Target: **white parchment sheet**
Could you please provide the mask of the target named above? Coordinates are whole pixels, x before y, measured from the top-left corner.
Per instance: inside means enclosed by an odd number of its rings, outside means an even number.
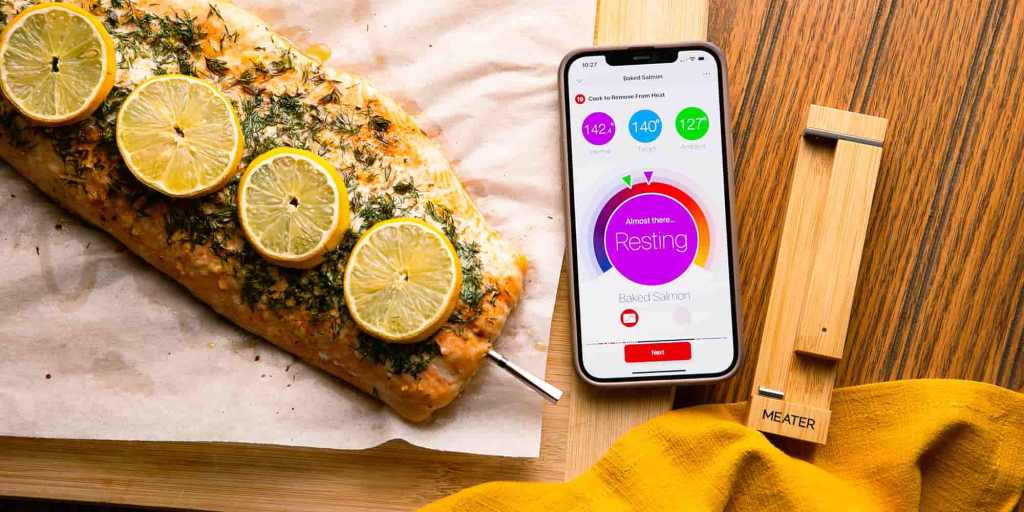
[[[0,435],[97,439],[246,442],[351,449],[371,447],[396,437],[434,449],[512,456],[538,456],[540,440],[542,399],[499,369],[487,364],[457,401],[424,426],[407,423],[378,402],[230,324],[100,231],[87,227],[50,202],[7,165],[0,166]],[[556,67],[566,51],[591,42],[595,13],[593,0],[549,2],[541,0],[326,2],[238,0],[301,48],[320,42],[332,49],[331,65],[363,76],[410,111],[428,134],[436,136],[485,217],[525,251],[531,263],[524,297],[496,345],[503,353],[535,373],[544,375],[548,333],[564,247],[562,221]]]

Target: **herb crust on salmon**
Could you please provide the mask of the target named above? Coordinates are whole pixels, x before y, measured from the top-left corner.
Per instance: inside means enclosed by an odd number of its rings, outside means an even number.
[[[261,20],[228,2],[185,0],[77,0],[72,2],[100,18],[115,41],[118,70],[114,88],[90,118],[64,127],[35,127],[5,100],[0,103],[0,157],[65,208],[108,233],[234,323],[382,400],[407,420],[422,421],[452,401],[476,372],[522,293],[526,259],[487,225],[437,146],[398,105],[358,77],[329,69],[271,31]],[[246,147],[239,171],[260,153],[281,146],[310,150],[330,162],[344,177],[351,208],[351,224],[338,248],[326,253],[322,264],[305,270],[281,267],[264,260],[246,240],[238,223],[236,199],[238,176],[216,193],[193,199],[175,199],[158,194],[136,180],[121,159],[115,141],[115,120],[118,108],[134,87],[152,76],[177,72],[210,80],[231,98],[240,119]],[[416,217],[443,230],[458,253],[463,277],[458,305],[446,324],[434,336],[415,344],[390,344],[361,333],[347,315],[342,285],[345,262],[359,235],[378,222],[398,217]],[[35,1],[0,0],[0,27]]]

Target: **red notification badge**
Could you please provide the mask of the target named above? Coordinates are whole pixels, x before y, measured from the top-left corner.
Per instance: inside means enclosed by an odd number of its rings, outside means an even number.
[[[577,94],[575,97],[575,102],[578,104],[583,104],[586,100],[585,96],[582,94]]]

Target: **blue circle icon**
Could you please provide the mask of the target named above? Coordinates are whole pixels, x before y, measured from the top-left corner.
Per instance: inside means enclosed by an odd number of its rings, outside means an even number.
[[[629,121],[629,131],[632,137],[639,142],[644,143],[648,143],[652,142],[658,138],[662,130],[662,120],[656,113],[650,110],[644,109],[636,112],[632,115]]]

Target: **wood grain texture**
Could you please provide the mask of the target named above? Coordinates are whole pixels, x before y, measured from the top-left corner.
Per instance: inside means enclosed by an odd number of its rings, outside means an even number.
[[[770,299],[759,349],[746,424],[759,430],[819,443],[826,442],[831,398],[836,376],[836,364],[842,356],[882,149],[876,146],[843,139],[849,137],[882,143],[887,122],[881,118],[810,105],[805,129],[834,135],[839,141],[805,136],[798,141],[798,155],[792,171],[793,183],[787,200],[785,221],[777,254]],[[761,397],[762,389],[772,390],[772,398]]]
[[[614,440],[631,428],[672,408],[674,397],[674,387],[614,388],[600,388],[589,385],[577,377],[573,382],[572,391],[568,398],[570,405],[569,436],[567,449],[566,476],[573,477],[583,472],[601,457]],[[598,0],[594,45],[617,45],[704,40],[706,35],[708,8],[707,0],[657,1]],[[551,350],[572,351],[572,346],[558,347],[552,344]]]
[[[729,73],[729,97],[736,153],[738,237],[746,354],[756,354],[766,310],[792,168],[807,106],[813,102],[890,119],[837,386],[903,378],[942,376],[979,380],[1024,390],[1024,147],[1024,1],[802,0],[710,1],[708,39],[724,49]],[[373,507],[401,510],[477,482],[495,479],[560,480],[562,476],[569,408],[567,403],[545,409],[542,458],[534,462],[431,452],[396,443],[362,453],[233,445],[57,441],[0,439],[0,494],[201,508],[339,510]],[[745,400],[752,383],[754,362],[748,357],[736,378],[713,386],[677,388],[678,403]],[[547,378],[565,387],[575,374],[568,353],[551,350]],[[550,345],[568,344],[567,304],[560,294]],[[388,480],[372,478],[365,468],[380,463],[395,476]],[[398,494],[387,490],[391,482],[411,485]]]
[[[841,140],[835,143],[830,179],[825,194],[825,207],[820,213],[817,246],[806,294],[809,299],[796,332],[794,348],[797,352],[837,360],[842,358],[849,320],[872,202],[882,150],[878,147]]]
[[[727,57],[736,157],[737,207],[744,343],[747,355],[758,352],[791,175],[806,106],[814,103],[887,118],[889,122],[859,274],[837,386],[907,378],[944,377],[984,381],[1021,391],[1024,385],[1024,168],[1024,3],[998,0],[985,2],[872,0],[821,2],[756,0],[742,3],[711,1],[708,38],[723,47]],[[747,399],[756,363],[748,357],[735,378],[721,384],[677,389],[677,405]]]
[[[708,21],[708,0],[597,0],[597,15],[594,40],[596,45],[625,45],[639,43],[651,43],[706,40]]]

